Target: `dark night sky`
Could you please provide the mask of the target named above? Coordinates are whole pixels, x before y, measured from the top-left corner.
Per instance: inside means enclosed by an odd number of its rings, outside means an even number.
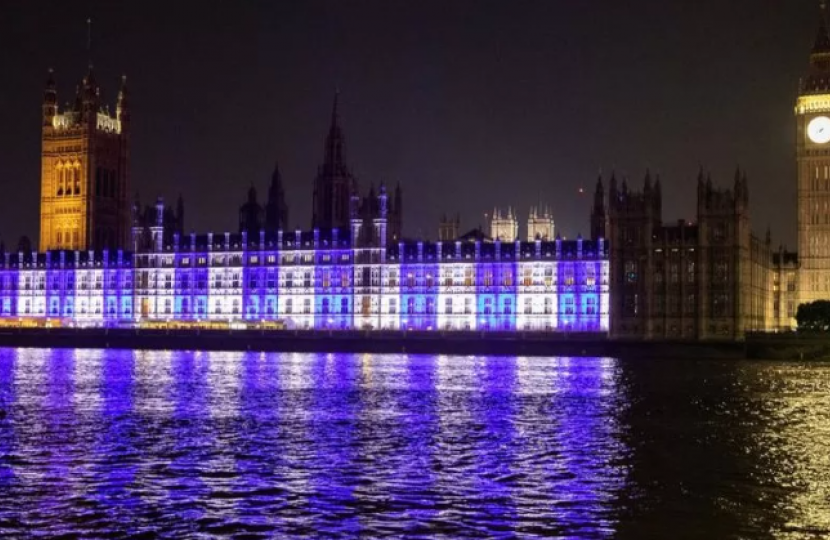
[[[236,230],[236,210],[252,181],[263,197],[274,161],[279,160],[286,185],[292,226],[309,227],[312,182],[322,155],[334,87],[339,87],[349,163],[362,184],[400,181],[405,190],[405,233],[435,238],[440,212],[460,211],[464,228],[483,223],[483,213],[497,204],[518,206],[523,222],[529,206],[540,201],[551,206],[560,231],[567,235],[588,231],[589,196],[578,196],[578,187],[592,191],[598,171],[615,169],[640,185],[646,166],[661,174],[664,184],[664,219],[693,218],[696,173],[701,163],[718,183],[731,185],[736,164],[748,169],[753,227],[760,234],[771,224],[776,242],[795,243],[794,99],[818,23],[818,1],[722,0],[686,1],[649,0],[355,1],[96,2],[0,0],[0,188],[0,235],[12,246],[23,232],[37,239],[41,98],[47,67],[55,70],[61,104],[69,100],[86,68],[86,17],[93,16],[93,62],[105,98],[113,107],[120,74],[127,73],[133,109],[131,181],[144,198],[185,196],[188,230]]]

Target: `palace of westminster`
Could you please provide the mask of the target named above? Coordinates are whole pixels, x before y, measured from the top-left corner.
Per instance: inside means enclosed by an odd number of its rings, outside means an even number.
[[[830,297],[830,37],[823,17],[795,105],[796,128],[798,252],[774,248],[769,231],[761,238],[751,232],[748,177],[738,169],[729,187],[718,186],[702,170],[697,177],[697,220],[663,223],[661,180],[647,172],[640,188],[614,177],[598,179],[590,210],[591,238],[564,240],[555,234],[552,214],[543,207],[530,209],[525,237],[520,239],[518,214],[512,209],[492,211],[488,231],[474,230],[461,235],[459,217],[442,217],[436,242],[403,238],[403,197],[400,185],[390,194],[383,184],[362,194],[347,164],[336,96],[322,160],[314,181],[311,229],[288,231],[288,210],[278,168],[274,171],[264,205],[252,186],[239,210],[238,233],[184,233],[184,204],[143,206],[129,197],[130,107],[126,82],[122,81],[113,116],[103,102],[92,69],[81,82],[74,103],[60,111],[55,83],[50,73],[43,99],[41,194],[39,251],[0,252],[0,325],[235,327],[342,329],[596,332],[629,339],[742,339],[747,332],[791,330],[798,304]]]

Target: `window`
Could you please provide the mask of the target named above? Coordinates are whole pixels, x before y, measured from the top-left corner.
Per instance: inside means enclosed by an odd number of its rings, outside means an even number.
[[[311,299],[306,298],[305,300],[304,298],[303,309],[303,313],[306,314],[310,314],[311,312]]]
[[[586,301],[586,313],[590,315],[597,313],[596,305],[597,301],[595,297],[589,296]]]
[[[728,262],[720,261],[715,263],[714,274],[714,282],[723,282],[727,281],[728,277],[728,273],[729,267]]]
[[[393,298],[389,300],[389,313],[393,315],[397,313],[397,300]]]
[[[329,314],[330,308],[330,302],[328,298],[324,298],[322,301],[321,306],[321,313],[325,315]]]
[[[596,282],[596,268],[592,265],[587,267],[586,281],[586,285],[591,287],[595,286]]]
[[[637,265],[635,261],[628,260],[624,263],[625,275],[625,279],[627,283],[637,283]]]
[[[171,299],[167,298],[169,299],[165,299],[164,308],[164,313],[166,314],[170,314],[172,310],[172,304]]]
[[[467,314],[472,314],[472,299],[470,298],[465,298],[464,303],[464,313]]]
[[[491,287],[493,284],[493,271],[490,269],[488,269],[484,271],[483,278],[482,282],[485,287]]]
[[[552,314],[552,303],[553,305],[552,298],[548,297],[544,299],[544,314],[548,315]]]
[[[340,309],[342,314],[344,315],[349,313],[349,303],[347,298],[341,298],[341,305]]]
[[[232,313],[235,314],[239,314],[240,310],[240,304],[239,299],[233,299],[232,304]]]
[[[512,314],[512,299],[508,298],[507,298],[505,299],[504,300],[504,305],[503,303],[504,310],[503,310],[505,315],[509,315]]]
[[[415,313],[415,299],[411,297],[410,296],[407,300],[407,314],[411,315]]]
[[[446,298],[445,301],[445,313],[448,314],[452,314],[452,298]]]
[[[287,299],[286,298],[285,306],[285,310],[286,314],[292,314],[293,307],[293,303],[291,298]]]
[[[311,286],[311,272],[305,272],[303,278],[303,284],[305,288],[310,288]]]

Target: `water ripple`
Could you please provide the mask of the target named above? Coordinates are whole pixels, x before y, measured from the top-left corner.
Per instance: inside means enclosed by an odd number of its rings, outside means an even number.
[[[830,534],[830,366],[821,364],[690,362],[626,362],[604,359],[265,354],[171,352],[4,350],[0,359],[0,536],[135,538],[169,537],[294,538],[571,538],[726,537],[819,538]]]

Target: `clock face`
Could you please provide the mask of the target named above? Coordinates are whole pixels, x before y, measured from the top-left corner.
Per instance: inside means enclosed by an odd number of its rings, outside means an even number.
[[[830,142],[830,118],[824,116],[820,116],[811,120],[808,125],[808,136],[811,141],[818,144],[822,144]]]

